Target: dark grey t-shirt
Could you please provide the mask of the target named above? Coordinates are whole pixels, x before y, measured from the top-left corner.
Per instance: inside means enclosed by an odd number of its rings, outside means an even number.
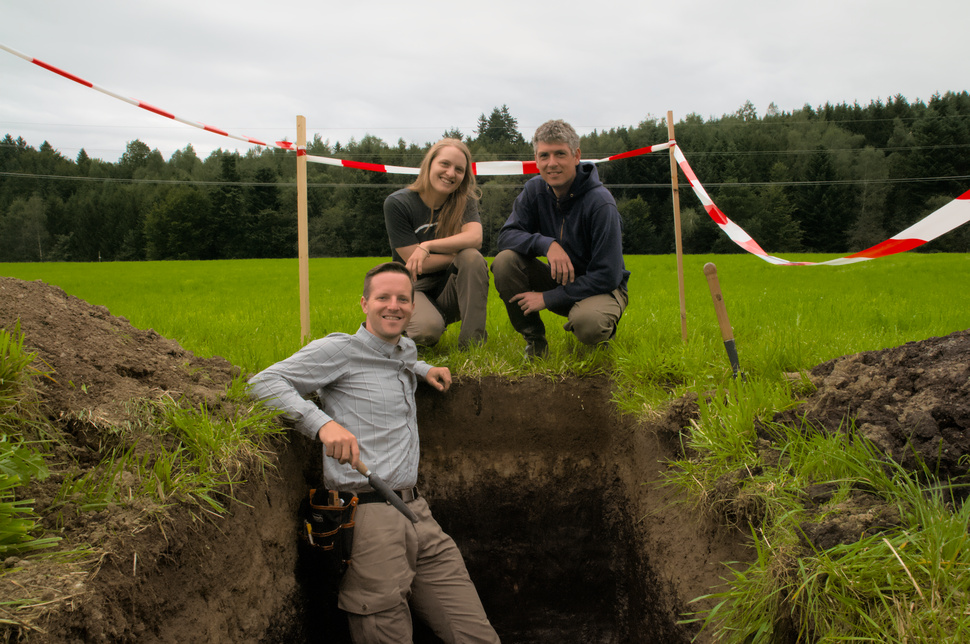
[[[405,188],[388,195],[384,203],[384,217],[393,261],[404,262],[397,252],[397,248],[432,240],[436,238],[438,211],[433,212],[421,199],[418,192]],[[462,223],[481,222],[476,199],[468,199]]]

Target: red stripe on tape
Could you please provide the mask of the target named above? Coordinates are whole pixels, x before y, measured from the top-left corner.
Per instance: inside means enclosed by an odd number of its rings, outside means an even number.
[[[915,239],[890,239],[862,251],[846,256],[849,258],[868,258],[872,259],[908,251],[925,244],[927,240]]]
[[[171,119],[175,119],[174,115],[149,104],[139,101],[138,106],[146,110]]]
[[[966,200],[970,200],[970,190],[968,190],[957,198],[957,199]]]
[[[203,129],[207,131],[225,136],[229,136],[228,132],[222,130],[214,127],[203,124]]]
[[[752,239],[747,240],[749,241],[743,242],[734,242],[752,254],[766,256],[767,254],[760,246],[759,244]]]
[[[651,153],[653,148],[649,146],[626,152],[615,155],[608,157],[608,160],[618,160],[649,153]]]
[[[37,59],[34,58],[30,61],[43,68],[90,88],[93,88],[93,84],[76,76]]]
[[[384,165],[364,162],[359,162],[347,160],[341,160],[341,164],[345,167],[380,172],[386,172],[386,168]]]
[[[535,161],[530,161],[528,162],[523,162],[523,174],[535,174],[539,173],[537,165]]]
[[[296,152],[298,157],[307,155],[307,153],[306,149],[302,148],[298,148]]]
[[[716,205],[712,204],[711,206],[705,208],[710,216],[717,224],[722,225],[727,225],[730,221],[724,214]]]

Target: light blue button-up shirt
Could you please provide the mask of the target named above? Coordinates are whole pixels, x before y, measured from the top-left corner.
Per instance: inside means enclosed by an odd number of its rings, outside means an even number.
[[[415,393],[418,377],[424,378],[432,367],[417,358],[416,345],[408,337],[401,337],[397,344],[391,344],[370,333],[362,324],[356,334],[334,333],[310,343],[292,356],[271,366],[250,379],[252,396],[281,411],[298,431],[316,440],[319,428],[333,419],[357,437],[362,461],[393,489],[404,489],[416,485],[419,459],[419,441],[416,412]],[[350,466],[324,456],[325,484],[331,489],[360,492],[371,489],[367,480]],[[320,400],[320,407],[305,398],[315,392]]]

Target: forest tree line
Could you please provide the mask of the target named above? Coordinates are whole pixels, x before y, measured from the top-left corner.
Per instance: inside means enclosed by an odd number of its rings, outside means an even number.
[[[970,96],[967,92],[936,94],[927,102],[899,97],[861,104],[828,104],[785,113],[772,105],[761,117],[749,101],[734,113],[707,119],[692,113],[675,124],[675,137],[696,174],[717,205],[771,254],[802,252],[843,253],[859,251],[896,234],[970,188]],[[253,148],[244,154],[218,149],[202,160],[189,144],[167,159],[140,140],[131,141],[117,163],[90,158],[83,148],[72,161],[46,141],[37,150],[9,134],[0,141],[0,261],[77,261],[192,260],[296,256],[296,155],[276,148]],[[310,256],[389,256],[383,221],[383,201],[391,192],[408,184],[414,177],[308,163],[308,219]],[[675,248],[669,157],[667,151],[599,164],[600,177],[616,198],[623,221],[625,254],[670,254]],[[532,159],[532,150],[506,105],[481,115],[473,136],[454,129],[441,133],[468,142],[476,161]],[[399,140],[395,146],[371,135],[342,144],[314,138],[308,145],[308,154],[417,168],[430,143],[420,146]],[[666,122],[649,117],[634,127],[619,127],[582,136],[583,158],[598,159],[668,140]],[[741,252],[707,216],[681,174],[680,195],[684,251],[688,253]],[[479,177],[485,254],[494,255],[497,234],[527,176]],[[965,225],[922,248],[936,251],[970,252],[970,232]]]

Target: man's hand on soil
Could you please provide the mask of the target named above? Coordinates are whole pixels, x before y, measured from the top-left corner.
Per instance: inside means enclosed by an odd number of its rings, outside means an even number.
[[[425,377],[426,382],[439,391],[444,392],[450,388],[452,381],[450,370],[446,367],[432,367]]]

